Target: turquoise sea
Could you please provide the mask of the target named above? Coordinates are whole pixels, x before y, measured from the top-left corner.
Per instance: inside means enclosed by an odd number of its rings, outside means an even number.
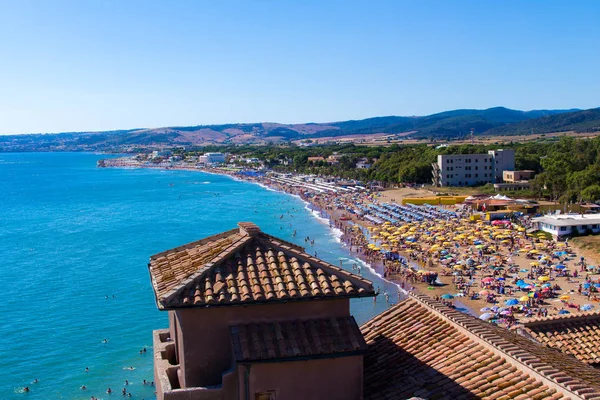
[[[96,168],[96,161],[105,155],[74,153],[0,154],[0,280],[3,302],[0,330],[0,370],[4,373],[0,385],[0,399],[89,399],[92,395],[102,399],[119,397],[127,379],[127,390],[137,399],[153,399],[154,388],[143,384],[143,380],[153,381],[152,330],[167,327],[167,314],[156,310],[147,267],[149,255],[216,233],[234,228],[238,221],[253,221],[268,233],[305,246],[304,237],[309,236],[316,242],[306,250],[336,265],[342,261],[344,267],[351,270],[352,259],[339,240],[339,234],[331,230],[326,222],[316,217],[300,199],[227,177],[195,172]],[[387,308],[382,296],[375,305],[371,299],[352,300],[352,312],[360,324]],[[364,267],[361,272],[395,300],[396,287],[385,282]],[[110,396],[104,393],[109,386],[116,392]],[[24,386],[30,387],[30,393],[21,393]],[[291,236],[295,228],[298,236]]]

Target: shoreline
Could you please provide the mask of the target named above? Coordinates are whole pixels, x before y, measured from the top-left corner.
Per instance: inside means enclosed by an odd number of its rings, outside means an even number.
[[[104,166],[100,168],[139,169],[151,169],[173,171],[182,171],[197,172],[228,177],[235,181],[255,184],[266,190],[284,194],[294,197],[303,202],[307,211],[320,222],[328,225],[329,231],[335,235],[349,257],[356,259],[373,274],[386,283],[394,286],[398,293],[390,294],[388,302],[390,306],[407,297],[410,292],[415,292],[421,294],[427,294],[416,286],[403,280],[385,278],[383,262],[374,262],[364,253],[354,250],[355,245],[350,245],[352,225],[350,221],[366,230],[367,226],[353,219],[347,220],[340,220],[341,215],[336,215],[338,210],[328,210],[319,203],[291,190],[286,186],[279,184],[273,184],[255,179],[236,176],[235,172],[214,168],[201,168],[178,166],[130,165],[132,166]],[[408,291],[403,285],[409,286]],[[355,273],[358,271],[349,271]]]

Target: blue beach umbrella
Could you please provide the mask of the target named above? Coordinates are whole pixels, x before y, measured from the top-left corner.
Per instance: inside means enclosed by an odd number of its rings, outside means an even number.
[[[494,314],[489,313],[485,313],[481,315],[480,316],[479,318],[483,320],[487,320],[491,319],[494,315]]]
[[[559,265],[558,265],[554,268],[559,269],[565,269],[566,267],[566,266],[561,264]]]
[[[592,309],[593,307],[593,305],[591,304],[585,304],[581,306],[581,310],[584,311],[588,311]]]
[[[567,314],[569,314],[571,313],[567,310],[563,310],[565,309],[561,310],[557,313],[561,315]]]
[[[509,299],[505,301],[505,303],[506,305],[511,306],[519,304],[519,302],[518,300],[513,298],[514,299]]]
[[[444,294],[440,296],[442,297],[441,298],[449,300],[449,299],[453,299],[454,297],[453,295],[449,294]]]
[[[590,283],[584,283],[583,286],[583,288],[588,289],[592,286],[591,285]]]

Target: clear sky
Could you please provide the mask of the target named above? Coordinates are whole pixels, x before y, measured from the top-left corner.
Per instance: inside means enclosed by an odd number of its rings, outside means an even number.
[[[520,109],[600,107],[600,0],[483,1],[373,0],[261,0],[249,1],[207,0],[71,0],[0,0],[0,134],[99,130],[241,122],[325,122],[385,115],[421,115],[459,108],[486,108],[500,105]]]

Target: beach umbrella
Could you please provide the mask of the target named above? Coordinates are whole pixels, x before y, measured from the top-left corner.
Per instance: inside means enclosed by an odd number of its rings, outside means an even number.
[[[563,309],[559,311],[558,314],[562,315],[565,314],[569,314],[571,313],[567,310]]]
[[[537,298],[539,297],[539,293],[534,291],[530,292],[529,292],[528,296],[531,298]]]
[[[568,295],[563,295],[558,298],[561,300],[569,300],[570,298],[570,296]]]
[[[495,305],[491,307],[491,309],[494,313],[498,312],[499,308],[497,305]]]
[[[505,311],[501,311],[500,314],[503,315],[512,315],[512,312],[509,310],[503,310]]]
[[[538,277],[538,280],[542,282],[546,282],[550,280],[551,279],[547,276],[542,276]]]
[[[481,315],[480,316],[479,318],[483,320],[488,320],[492,318],[493,316],[494,318],[494,314],[490,313],[485,313]]]
[[[558,265],[554,267],[557,269],[564,269],[567,267],[564,265]]]
[[[487,307],[483,307],[485,308],[481,308],[480,311],[483,312],[487,312],[491,311],[491,308]]]
[[[591,285],[590,283],[584,283],[583,286],[583,288],[588,289],[592,286]]]
[[[482,281],[484,283],[492,283],[494,282],[494,278],[488,277],[487,278],[483,278]]]
[[[516,305],[520,302],[518,300],[513,298],[514,299],[509,299],[505,301],[505,304],[509,306]]]
[[[454,297],[453,295],[449,294],[443,294],[441,297],[441,298],[449,300],[449,299],[453,299]]]
[[[530,299],[529,298],[528,296],[523,296],[519,298],[519,301],[522,302],[526,302]]]
[[[583,311],[588,311],[592,309],[593,307],[593,305],[591,304],[585,304],[583,305],[582,305],[580,309]]]

